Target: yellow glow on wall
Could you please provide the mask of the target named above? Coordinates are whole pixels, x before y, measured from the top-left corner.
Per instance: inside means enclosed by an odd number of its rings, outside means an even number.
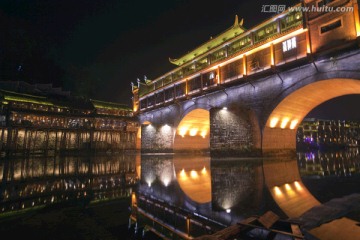
[[[206,130],[202,130],[200,135],[204,138],[206,137],[207,133],[207,131]]]
[[[204,138],[207,134],[209,130],[210,126],[210,118],[209,111],[202,109],[198,109],[194,110],[189,113],[182,119],[177,128],[177,132],[179,136],[185,137],[186,135],[195,136],[198,134]]]
[[[274,51],[274,47],[273,43],[271,43],[270,48],[271,65],[274,66],[275,64],[275,58],[274,55],[275,57]]]
[[[185,169],[182,169],[180,173],[180,177],[186,177]]]
[[[208,110],[202,109],[194,109],[185,115],[177,126],[176,131],[174,138],[174,143],[173,147],[175,152],[179,151],[196,150],[205,150],[209,149],[210,145],[210,140],[209,136],[210,128],[210,114]]]
[[[270,128],[272,128],[276,127],[277,124],[279,120],[279,118],[275,117],[271,119],[270,122]]]
[[[356,30],[357,34],[357,36],[360,36],[360,27],[359,12],[358,1],[354,1],[353,8],[354,17]]]
[[[281,196],[282,194],[282,193],[279,187],[277,186],[275,186],[274,189],[275,193],[277,196]]]
[[[297,190],[300,191],[303,189],[298,181],[295,181],[294,184]]]
[[[191,130],[190,128],[189,135],[192,136],[196,136],[196,135],[198,131],[198,129],[196,128],[192,128]]]
[[[194,178],[192,179],[198,178],[198,174],[195,170],[191,170],[190,174],[191,178]]]
[[[169,185],[170,181],[170,179],[169,178],[165,178],[163,179],[162,180],[162,181],[165,187],[167,187]]]
[[[243,64],[243,75],[247,75],[247,67],[246,58],[246,54],[243,54],[243,62],[242,60]]]
[[[289,121],[289,119],[290,118],[286,117],[282,119],[281,126],[279,126],[283,129],[286,127]]]
[[[286,184],[285,185],[286,190],[289,190],[287,191],[291,190],[291,187],[288,183]]]
[[[179,136],[180,134],[183,138],[185,136],[188,130],[188,127],[182,126],[184,127],[180,127],[179,130]]]
[[[201,171],[202,174],[206,174],[207,172],[205,165]]]
[[[290,129],[295,129],[298,123],[298,120],[296,119],[294,120],[292,120],[290,124]]]
[[[137,201],[136,198],[135,192],[132,192],[131,205],[134,206],[135,206]]]

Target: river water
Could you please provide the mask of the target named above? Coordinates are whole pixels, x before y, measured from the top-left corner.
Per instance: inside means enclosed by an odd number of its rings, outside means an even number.
[[[130,198],[134,193],[137,197],[138,217],[138,231],[143,230],[141,224],[154,224],[154,220],[149,222],[149,216],[180,232],[195,236],[210,233],[235,223],[250,216],[262,214],[268,210],[272,210],[281,217],[296,215],[294,208],[281,199],[285,196],[290,196],[300,202],[307,198],[322,203],[356,193],[360,193],[360,165],[359,150],[355,148],[344,151],[323,153],[315,152],[297,153],[297,159],[220,158],[212,159],[208,155],[170,154],[154,154],[150,155],[128,154],[79,157],[70,156],[45,158],[41,157],[33,157],[25,159],[1,159],[0,164],[1,187],[0,192],[0,212],[7,214],[46,205],[70,201],[82,201],[86,204],[95,201],[104,201],[119,198]],[[164,236],[174,236],[166,228],[153,226],[160,231],[165,230]],[[190,217],[191,230],[187,229],[187,221]]]

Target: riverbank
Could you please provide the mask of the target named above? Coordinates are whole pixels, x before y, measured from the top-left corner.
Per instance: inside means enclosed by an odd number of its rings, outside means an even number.
[[[128,226],[130,198],[122,198],[107,201],[103,201],[92,203],[86,206],[81,203],[68,203],[59,205],[55,205],[42,208],[9,214],[0,215],[0,236],[7,236],[12,239],[29,239],[46,240],[50,239],[55,240],[117,240],[119,239],[124,240],[131,239],[128,233]]]

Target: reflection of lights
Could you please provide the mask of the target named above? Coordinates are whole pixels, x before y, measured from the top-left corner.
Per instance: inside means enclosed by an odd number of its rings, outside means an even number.
[[[197,128],[194,128],[190,129],[190,133],[189,131],[190,136],[195,136],[197,134],[198,130]]]
[[[146,182],[148,183],[148,187],[151,187],[151,182]]]
[[[226,212],[229,213],[231,212],[231,209],[226,209]]]
[[[132,196],[131,201],[133,207],[136,203],[136,197],[135,192],[132,192]]]
[[[281,126],[279,126],[283,129],[284,129],[289,121],[289,118],[286,117],[282,119]]]
[[[168,178],[163,179],[162,181],[166,188],[169,184],[170,182],[170,179]]]
[[[198,173],[194,170],[191,170],[190,174],[191,178],[197,178],[198,177]]]
[[[207,172],[206,168],[204,166],[201,172],[202,174],[206,174]]]
[[[294,184],[297,190],[301,191],[302,189],[302,188],[299,182],[297,181],[295,181]]]
[[[221,109],[226,110],[227,110],[227,107],[224,107]]]
[[[298,120],[292,120],[290,124],[290,129],[295,129],[296,126],[298,122]]]
[[[277,124],[279,120],[279,119],[274,117],[274,119],[273,117],[270,121],[270,128],[274,128]]]
[[[275,194],[279,196],[283,194],[282,193],[279,187],[277,186],[274,187]]]
[[[287,184],[289,183],[285,184],[286,191],[287,189],[288,191],[292,189],[291,188],[289,184]]]

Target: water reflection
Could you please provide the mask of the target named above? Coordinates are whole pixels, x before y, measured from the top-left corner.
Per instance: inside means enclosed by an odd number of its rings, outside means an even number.
[[[16,159],[2,159],[0,162],[1,184],[0,193],[0,210],[3,212],[40,206],[67,201],[78,200],[86,202],[96,200],[127,196],[131,196],[132,188],[138,179],[136,171],[136,166],[135,155],[119,155],[117,156],[67,157],[40,158],[38,157]]]
[[[204,156],[180,157],[182,156],[175,155],[173,159],[176,175],[176,179],[181,189],[187,197],[188,197],[193,201],[199,203],[207,203],[211,202],[211,178],[210,161],[210,157]]]
[[[298,159],[300,171],[302,176],[350,176],[355,173],[360,173],[360,167],[359,148],[351,148],[346,151],[332,152],[322,152],[318,151],[314,152],[304,152],[298,153]]]
[[[338,198],[349,195],[353,193],[360,193],[360,157],[358,148],[350,148],[345,151],[329,152],[314,152],[298,153],[298,162],[299,170],[301,174],[302,180],[305,185],[316,199],[323,203],[329,201],[334,198]]]
[[[138,199],[137,206],[138,226],[145,225],[151,225],[154,231],[161,231],[164,236],[174,238],[195,237],[235,223],[250,216],[261,215],[270,209],[283,217],[298,217],[313,207],[331,199],[320,198],[323,190],[334,187],[333,181],[327,181],[334,176],[339,177],[347,177],[348,181],[359,186],[360,179],[355,177],[360,174],[360,162],[358,149],[350,149],[342,152],[324,153],[297,153],[298,159],[269,159],[219,159],[211,159],[207,156],[176,155],[141,155],[141,179],[137,193]],[[340,181],[337,187],[332,190],[339,192],[338,196],[343,196],[360,191],[359,187],[349,187],[345,193],[339,186],[345,181]],[[319,188],[318,182],[320,178],[324,180]]]
[[[137,209],[138,217],[143,224],[154,224],[161,229],[176,229],[182,234],[196,236],[225,227],[250,215],[259,213],[266,204],[263,190],[264,185],[261,159],[212,159],[208,156],[176,155],[141,155],[141,180],[139,185]],[[191,227],[187,228],[190,223]]]
[[[132,199],[133,210],[132,221],[137,223],[138,228],[142,226],[150,226],[170,238],[176,239],[175,235],[180,238],[211,233],[253,215],[261,215],[269,209],[284,217],[297,217],[312,207],[336,197],[344,196],[356,192],[360,192],[360,161],[358,149],[349,149],[348,151],[328,153],[313,152],[297,154],[298,159],[220,159],[212,159],[208,156],[179,155],[128,155],[85,157],[69,157],[10,159],[1,159],[0,164],[1,183],[0,190],[0,211],[5,212],[67,201],[90,201],[132,195],[134,186],[138,183],[136,194]]]

